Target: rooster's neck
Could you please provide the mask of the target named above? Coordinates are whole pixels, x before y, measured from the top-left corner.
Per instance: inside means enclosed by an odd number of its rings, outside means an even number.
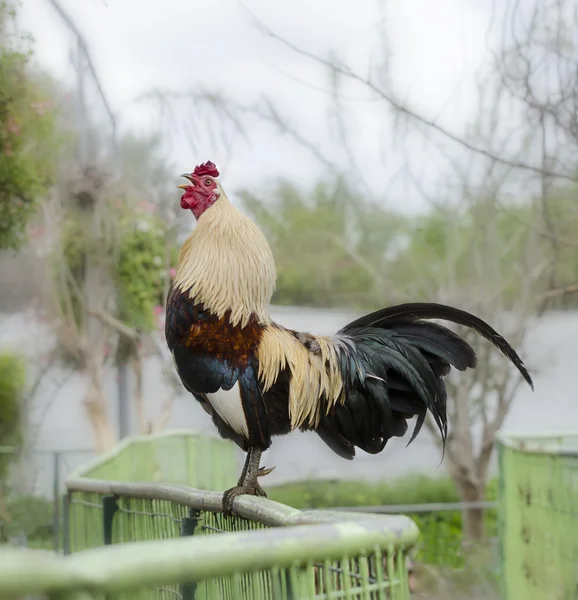
[[[174,285],[203,304],[204,308],[220,318],[230,310],[230,323],[244,327],[253,316],[262,324],[270,324],[269,307],[271,297],[275,289],[276,272],[272,253],[266,238],[253,222],[236,209],[222,192],[220,198],[199,219],[196,227],[181,248]]]

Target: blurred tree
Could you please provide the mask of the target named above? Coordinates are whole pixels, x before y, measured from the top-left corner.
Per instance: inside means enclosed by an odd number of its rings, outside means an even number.
[[[24,42],[15,24],[11,30],[6,25],[14,15],[15,0],[1,0],[0,41],[5,68],[0,70],[0,207],[3,217],[0,227],[0,247],[19,247],[27,221],[42,196],[40,222],[29,248],[44,266],[41,276],[51,309],[49,322],[57,337],[57,354],[71,370],[85,374],[87,385],[84,403],[95,433],[98,450],[107,450],[116,440],[116,418],[111,417],[104,391],[105,376],[117,365],[131,364],[135,376],[134,399],[141,433],[165,427],[181,383],[172,374],[172,362],[159,338],[163,308],[177,251],[175,240],[179,230],[177,191],[174,186],[175,173],[165,158],[160,135],[140,136],[129,134],[118,140],[115,116],[98,79],[86,43],[61,6],[58,12],[79,42],[73,50],[78,77],[76,89],[64,89],[57,83],[45,83],[41,74],[28,77],[29,51],[18,46]],[[145,411],[142,376],[144,358],[151,354],[159,355],[171,367],[170,388],[153,416]],[[74,144],[47,144],[51,138],[65,133]],[[96,94],[89,103],[90,86],[95,86]],[[208,102],[209,111],[216,112],[215,102]],[[13,89],[3,87],[5,82],[15,85]],[[22,277],[34,279],[30,271]]]
[[[276,302],[309,306],[366,308],[411,301],[441,302],[464,308],[484,318],[517,348],[521,349],[545,284],[549,265],[545,240],[539,229],[541,214],[538,206],[532,201],[519,203],[502,210],[497,205],[497,189],[488,176],[485,194],[469,189],[467,179],[463,183],[465,202],[457,205],[435,204],[426,212],[414,217],[404,217],[352,196],[341,179],[333,184],[320,184],[308,195],[302,195],[290,184],[282,181],[266,202],[245,191],[242,196],[245,205],[265,232],[273,248],[278,272]],[[479,501],[485,498],[488,471],[496,434],[508,413],[521,380],[497,351],[469,329],[461,328],[459,332],[475,349],[479,359],[477,369],[455,374],[447,380],[449,431],[446,463],[462,498],[467,501]],[[483,510],[468,511],[464,529],[467,538],[478,539],[483,535]],[[568,254],[569,268],[575,268],[576,258]]]
[[[97,450],[107,450],[116,442],[115,421],[110,417],[103,387],[103,378],[108,369],[122,361],[129,361],[137,375],[136,388],[133,398],[141,432],[145,433],[165,424],[174,398],[174,390],[160,408],[161,416],[154,422],[145,413],[142,389],[142,359],[149,353],[158,353],[158,344],[151,341],[157,332],[160,314],[170,276],[170,268],[176,259],[175,229],[159,213],[159,207],[148,200],[148,185],[153,183],[145,178],[141,184],[126,174],[155,168],[160,172],[166,167],[158,156],[152,156],[158,147],[147,138],[140,143],[133,137],[120,147],[120,171],[114,177],[94,168],[85,170],[76,180],[64,177],[43,205],[46,235],[53,240],[49,257],[49,286],[56,319],[54,324],[58,339],[61,359],[72,369],[86,374],[88,382],[84,403],[95,433]]]
[[[12,26],[16,15],[16,3],[9,0],[0,0],[0,214],[0,249],[15,249],[22,246],[28,221],[34,214],[37,202],[54,179],[56,164],[56,153],[50,151],[57,144],[54,109],[43,79],[30,69],[31,47],[25,38],[16,33]]]
[[[23,358],[12,353],[6,352],[0,352],[0,448],[6,451],[0,453],[0,520],[9,520],[5,505],[6,481],[10,464],[17,456],[17,451],[21,441],[21,401],[25,386],[25,362]],[[14,452],[7,452],[7,448],[12,448]]]
[[[539,234],[506,213],[496,209],[495,198],[485,197],[472,200],[471,204],[460,212],[436,208],[419,220],[406,249],[397,256],[391,272],[391,283],[398,289],[411,290],[406,299],[436,301],[461,307],[485,319],[518,349],[523,348],[523,342],[536,312],[541,281],[547,272],[548,262],[544,256],[544,244]],[[471,344],[478,356],[477,369],[453,374],[447,379],[449,432],[446,453],[446,463],[463,500],[473,502],[485,499],[489,465],[497,432],[502,425],[522,381],[498,352],[468,328],[455,328]],[[466,515],[464,531],[468,539],[480,539],[484,533],[483,510],[469,510]],[[440,441],[434,424],[428,421],[434,440]],[[531,205],[518,210],[532,219]],[[412,277],[418,271],[420,277]]]
[[[288,182],[280,182],[267,199],[257,197],[246,189],[241,195],[244,204],[268,237],[275,257],[278,277],[276,293],[272,302],[284,304],[330,307],[348,306],[355,307],[373,306],[386,290],[383,269],[385,258],[393,252],[404,235],[405,219],[371,204],[362,196],[356,196],[349,190],[345,181],[339,178],[330,183],[321,183],[305,195]]]
[[[539,211],[533,202],[518,203],[502,211],[497,204],[498,183],[493,184],[489,173],[484,195],[470,188],[467,176],[463,183],[464,202],[453,206],[443,203],[435,204],[425,213],[412,218],[404,217],[368,203],[363,196],[353,197],[341,178],[333,184],[321,184],[305,197],[289,183],[281,182],[266,202],[244,191],[244,203],[268,237],[276,259],[278,274],[276,302],[303,305],[365,307],[412,301],[438,301],[462,307],[485,318],[519,349],[522,344],[547,273],[546,242],[537,229],[540,223]],[[462,498],[468,501],[483,501],[495,435],[505,419],[521,380],[514,375],[507,361],[478,336],[464,328],[459,332],[472,344],[479,357],[478,369],[456,375],[448,380],[448,409],[450,425],[446,462]],[[464,532],[469,539],[479,539],[483,533],[483,511],[468,511]]]
[[[389,284],[382,299],[439,301],[461,306],[490,322],[519,348],[534,318],[548,308],[578,305],[577,241],[578,221],[576,205],[578,142],[578,97],[575,92],[578,82],[578,15],[576,0],[561,0],[553,4],[536,0],[528,3],[505,2],[494,15],[486,36],[488,59],[477,74],[476,119],[449,128],[443,124],[447,106],[429,115],[407,100],[395,84],[387,39],[383,41],[384,55],[367,74],[356,71],[339,59],[319,57],[276,34],[260,21],[255,23],[264,34],[330,71],[332,110],[329,116],[337,139],[331,140],[332,147],[325,148],[292,124],[266,98],[261,109],[262,117],[310,152],[324,168],[343,173],[364,173],[358,166],[363,163],[348,135],[346,82],[384,107],[386,135],[394,133],[395,153],[403,152],[406,140],[421,139],[429,157],[427,161],[413,161],[409,152],[402,170],[406,182],[427,201],[428,213],[414,221],[396,252],[380,269]],[[479,357],[478,370],[458,375],[449,385],[450,436],[447,463],[463,500],[482,500],[496,432],[509,412],[519,380],[494,350],[476,337],[470,340]],[[428,185],[422,181],[421,166],[430,159],[438,162],[447,180]],[[483,511],[468,511],[465,530],[467,537],[475,539],[481,537]],[[384,137],[378,122],[366,134]]]

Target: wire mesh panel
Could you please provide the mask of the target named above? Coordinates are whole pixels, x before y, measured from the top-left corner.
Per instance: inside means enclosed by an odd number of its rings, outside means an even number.
[[[221,534],[195,535],[191,537],[119,544],[79,552],[63,557],[52,554],[0,549],[0,597],[38,597],[85,600],[154,598],[239,599],[279,599],[284,600],[311,599],[408,600],[405,572],[405,551],[415,540],[416,531],[409,519],[397,516],[355,522],[331,523],[327,522]]]
[[[233,560],[233,573],[227,576],[199,578],[192,583],[185,580],[153,588],[139,589],[135,580],[135,591],[106,597],[123,599],[150,598],[177,598],[203,600],[287,600],[311,598],[322,599],[407,600],[409,596],[407,573],[406,554],[412,544],[394,537],[386,544],[360,545],[356,552],[344,550],[343,555],[319,561],[308,558],[309,552],[316,542],[313,529],[320,526],[312,523],[312,536],[295,542],[302,557],[283,567],[274,566],[259,570],[236,568]],[[159,540],[166,540],[191,536],[198,540],[202,536],[217,536],[262,530],[274,531],[266,524],[257,520],[239,517],[226,518],[220,513],[202,508],[208,502],[191,500],[187,503],[163,498],[169,495],[170,488],[158,497],[137,497],[138,489],[145,490],[144,484],[136,484],[134,497],[124,493],[99,493],[88,491],[71,491],[68,502],[69,526],[68,533],[70,550],[74,552],[103,545]],[[272,527],[280,533],[291,531],[291,524],[287,522],[286,527]],[[318,523],[328,522],[320,512],[311,519]],[[270,521],[262,507],[264,502],[261,498],[258,514]],[[372,517],[377,522],[386,523],[391,517]],[[304,515],[299,511],[284,507],[290,515]],[[186,489],[173,486],[174,491],[186,496]],[[149,486],[148,493],[143,495],[154,495],[154,486]],[[131,489],[129,484],[123,484],[123,490]],[[96,488],[104,482],[92,483]],[[335,547],[339,549],[339,541],[335,540]],[[370,518],[360,514],[359,519]],[[245,551],[252,552],[250,545]]]
[[[68,514],[64,516],[67,528],[65,531],[65,551],[79,551],[102,546],[104,543],[104,537],[103,518],[104,512],[102,496],[96,493],[84,492],[79,492],[70,497],[68,505]],[[66,547],[69,543],[69,548]]]
[[[513,436],[501,438],[500,450],[500,531],[503,572],[504,598],[508,600],[544,600],[575,600],[578,596],[578,435],[566,436]]]
[[[296,599],[301,598],[365,598],[370,599],[389,598],[402,600],[408,597],[406,556],[404,552],[396,552],[392,546],[385,551],[377,547],[371,554],[355,557],[344,556],[341,560],[333,561],[327,560],[320,563],[312,562],[304,566],[295,566],[288,569],[276,569],[247,574],[237,574],[231,577],[209,580],[201,583],[197,589],[197,597],[206,600],[232,600],[238,598]],[[236,517],[230,519],[226,518],[220,513],[204,512],[199,522],[200,533],[210,534],[252,530],[265,528],[263,524]]]
[[[210,488],[222,491],[234,484],[237,467],[231,444],[182,432],[128,440],[110,453],[77,472],[66,483],[64,548],[72,557],[89,556],[101,547],[137,549],[144,542],[166,544],[151,571],[130,581],[130,589],[107,594],[107,598],[176,598],[204,600],[291,600],[300,598],[335,599],[378,599],[405,600],[409,598],[406,557],[417,538],[418,529],[410,519],[400,516],[380,516],[324,511],[307,513],[261,498],[240,497],[235,504],[238,516],[225,519],[221,513],[222,493],[200,491],[189,486]],[[191,560],[192,565],[205,564],[206,568],[190,578],[173,573],[162,580],[164,585],[148,586],[143,582],[159,568],[169,569],[164,549],[180,538],[192,538],[195,555],[176,558]],[[207,564],[204,547],[218,547],[222,539],[225,546],[212,563]],[[358,525],[368,518],[370,522],[368,529],[354,530],[352,536],[346,535],[353,522]],[[335,540],[321,540],[325,525]],[[271,555],[265,539],[271,541]],[[126,579],[127,571],[118,576]]]
[[[375,600],[382,599],[405,600],[409,598],[404,553],[385,552],[377,546],[374,552],[365,555],[354,557],[345,556],[338,561],[308,562],[283,569],[275,567],[266,571],[259,571],[255,573],[238,573],[231,576],[212,579],[200,582],[196,589],[196,598],[205,600],[262,599],[275,600],[320,599],[354,599]]]

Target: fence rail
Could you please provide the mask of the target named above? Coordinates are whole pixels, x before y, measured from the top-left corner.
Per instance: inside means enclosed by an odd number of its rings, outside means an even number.
[[[177,598],[203,600],[259,600],[320,599],[409,600],[407,555],[418,539],[419,528],[410,518],[399,515],[376,515],[338,511],[303,511],[262,498],[242,496],[234,500],[235,517],[226,518],[221,514],[223,490],[235,483],[238,468],[230,444],[181,431],[127,440],[113,451],[68,476],[63,512],[65,555],[52,571],[60,574],[57,584],[69,586],[59,598],[93,597],[79,594],[107,592],[107,598]],[[16,576],[8,572],[7,579],[21,593],[17,580],[25,580],[27,571]],[[4,589],[0,562],[0,598]],[[200,491],[201,486],[220,491]]]
[[[143,591],[152,588],[160,595],[170,585],[181,584],[182,596],[193,597],[190,592],[201,592],[198,597],[231,598],[377,598],[406,599],[408,595],[403,552],[393,552],[413,543],[417,532],[400,517],[396,524],[402,528],[394,531],[381,519],[299,526],[288,528],[223,534],[216,536],[143,542],[88,550],[64,557],[26,550],[0,551],[0,598],[15,594],[49,593],[51,597],[83,599],[96,598],[102,593],[138,592],[137,598],[147,597]],[[343,577],[345,563],[351,568],[352,557],[359,557],[352,573],[355,577]],[[258,575],[267,570],[268,578],[253,579],[259,586],[249,585],[248,574]],[[194,589],[193,582],[213,584]],[[384,552],[388,552],[385,564],[381,562]],[[335,585],[339,580],[344,584],[341,589]],[[222,594],[228,588],[233,594]]]
[[[69,491],[65,503],[65,547],[72,557],[82,556],[86,565],[96,560],[100,570],[98,575],[89,570],[90,576],[112,591],[133,590],[138,598],[158,598],[168,595],[175,598],[271,600],[306,598],[349,598],[405,600],[409,598],[406,556],[418,539],[418,528],[411,519],[402,515],[376,515],[328,510],[302,511],[262,498],[242,496],[234,500],[235,518],[225,518],[221,515],[223,493],[202,491],[179,485],[122,482],[76,478],[65,482]],[[99,558],[97,546],[114,547],[116,559]],[[147,563],[153,572],[144,578],[124,575],[123,571],[147,570]],[[136,547],[139,551],[126,560],[123,552],[133,552]],[[174,561],[185,552],[187,558]],[[105,572],[104,581],[97,578]]]
[[[247,520],[251,520],[264,526],[279,527],[294,525],[315,524],[331,522],[342,522],[347,519],[375,519],[390,526],[397,532],[412,531],[417,535],[417,528],[410,519],[403,515],[387,515],[387,516],[364,514],[356,510],[345,511],[340,509],[324,510],[315,509],[303,511],[265,498],[246,496],[238,496],[233,503],[236,515]],[[130,483],[82,478],[76,478],[65,481],[68,491],[68,511],[76,493],[96,494],[106,497],[125,498],[175,503],[197,510],[218,513],[222,510],[222,493],[194,489],[186,486],[162,484],[140,483]]]

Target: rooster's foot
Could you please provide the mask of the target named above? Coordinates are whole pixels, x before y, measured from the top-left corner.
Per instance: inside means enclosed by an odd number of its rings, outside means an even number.
[[[223,497],[223,514],[225,517],[229,517],[233,515],[233,505],[236,497],[245,494],[249,495],[266,497],[267,495],[260,485],[257,483],[254,485],[237,486],[226,491]]]
[[[263,497],[267,497],[266,493],[258,482],[258,478],[266,475],[273,471],[275,467],[270,468],[260,467],[258,470],[246,473],[245,477],[241,479],[235,487],[226,491],[223,496],[223,516],[228,517],[233,516],[233,507],[235,498],[243,494]]]

